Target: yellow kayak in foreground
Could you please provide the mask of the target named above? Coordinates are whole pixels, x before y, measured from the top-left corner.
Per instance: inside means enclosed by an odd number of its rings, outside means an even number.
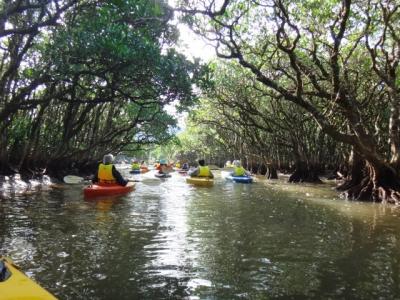
[[[23,273],[13,264],[11,260],[4,258],[0,257],[0,299],[5,300],[48,300],[57,299],[47,291],[41,287]]]
[[[192,184],[198,186],[213,186],[214,182],[214,180],[210,178],[204,177],[190,177],[186,179],[186,181],[187,183]]]

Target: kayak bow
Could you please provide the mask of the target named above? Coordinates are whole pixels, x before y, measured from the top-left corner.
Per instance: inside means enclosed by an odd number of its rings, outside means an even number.
[[[248,176],[230,176],[232,175],[228,176],[227,175],[226,179],[231,180],[235,181],[233,182],[242,183],[252,183],[253,181],[252,177]]]
[[[123,186],[116,184],[111,184],[99,183],[88,186],[84,188],[84,195],[87,199],[88,198],[103,196],[107,196],[122,195],[131,192],[134,188],[134,183],[130,182],[125,186]]]
[[[52,300],[57,299],[47,291],[32,280],[19,270],[17,266],[13,264],[11,260],[6,258],[0,257],[0,273],[5,274],[0,280],[0,299],[5,300],[30,299],[28,300]]]
[[[192,184],[198,186],[209,186],[207,187],[213,186],[214,182],[214,180],[210,178],[206,177],[190,177],[186,179],[186,181],[187,183]]]
[[[163,174],[157,173],[156,172],[155,177],[160,178],[167,178],[172,176],[169,174],[161,173]]]

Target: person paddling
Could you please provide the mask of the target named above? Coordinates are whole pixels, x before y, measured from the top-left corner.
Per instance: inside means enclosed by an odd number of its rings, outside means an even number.
[[[99,164],[97,173],[93,179],[93,183],[116,183],[122,186],[126,186],[128,182],[129,181],[125,180],[113,164],[113,162],[114,158],[112,154],[108,154],[103,156],[103,162]]]
[[[168,174],[173,171],[173,168],[166,163],[168,162],[164,159],[161,159],[160,162],[159,166],[155,169],[158,170],[158,174]]]
[[[148,166],[146,164],[144,160],[142,160],[140,165],[140,169],[148,169]]]
[[[182,170],[187,170],[185,171],[189,170],[189,164],[186,162],[184,162],[182,166]]]
[[[141,166],[140,165],[138,161],[138,160],[135,159],[133,162],[131,167],[133,171],[140,171]]]
[[[205,165],[205,160],[203,159],[198,160],[199,166],[193,170],[189,172],[189,176],[192,177],[203,177],[214,178],[214,176],[210,170],[208,166]]]
[[[234,169],[231,175],[236,177],[247,176],[251,176],[251,173],[244,168],[241,164],[239,160],[235,160],[233,163]]]

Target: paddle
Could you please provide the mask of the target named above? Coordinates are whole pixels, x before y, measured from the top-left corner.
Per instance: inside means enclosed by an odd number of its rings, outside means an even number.
[[[141,180],[133,179],[125,179],[129,182],[141,182]]]
[[[159,178],[143,178],[143,180],[141,182],[146,185],[151,186],[155,186],[160,185],[161,181]]]
[[[65,183],[70,184],[83,184],[88,181],[90,180],[85,178],[73,175],[68,175],[63,178],[63,179]],[[132,179],[127,179],[128,182],[140,182],[140,180]]]
[[[85,182],[85,178],[73,175],[68,175],[63,178],[63,181],[68,184],[83,184]]]

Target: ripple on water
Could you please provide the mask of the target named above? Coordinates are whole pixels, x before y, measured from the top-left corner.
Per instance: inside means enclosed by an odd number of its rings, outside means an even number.
[[[93,275],[94,278],[98,280],[105,280],[107,277],[107,275],[101,273],[97,273]]]
[[[67,253],[65,252],[59,252],[58,254],[57,252],[57,257],[64,258],[69,257],[67,256],[71,256]]]
[[[194,290],[198,288],[205,287],[210,288],[208,287],[212,287],[212,282],[209,280],[204,279],[200,278],[192,278],[187,282],[187,286],[190,290]]]

